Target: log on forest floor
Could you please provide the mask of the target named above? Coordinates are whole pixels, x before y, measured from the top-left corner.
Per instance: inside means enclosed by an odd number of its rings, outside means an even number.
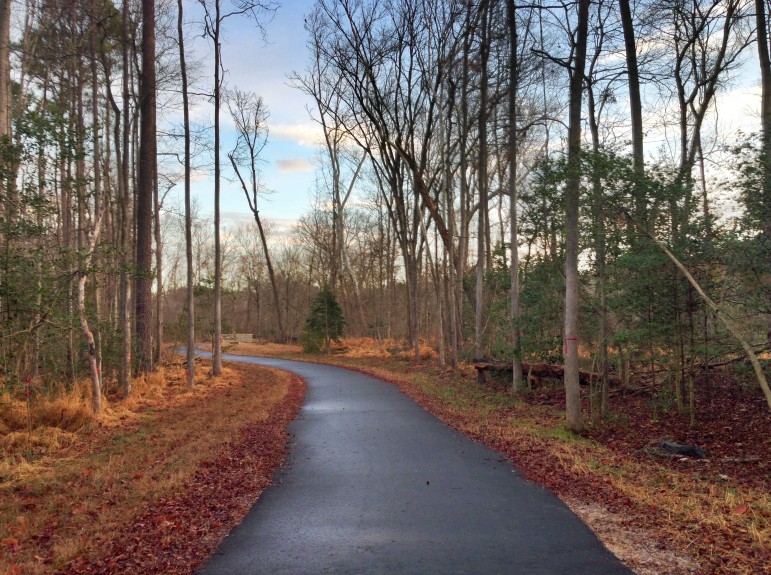
[[[522,363],[522,367],[523,377],[529,377],[537,381],[545,378],[552,379],[562,379],[564,376],[564,366],[556,364],[536,363]],[[512,373],[513,369],[512,362],[508,361],[486,360],[477,360],[472,364],[477,371],[479,381],[483,383],[485,379],[486,372],[499,373]],[[601,373],[579,370],[579,380],[582,385],[588,385],[591,381],[598,382],[603,378]],[[614,376],[608,376],[608,385],[621,386],[621,379]]]
[[[705,451],[697,445],[677,443],[669,440],[653,441],[645,450],[646,452],[657,457],[668,457],[681,458],[704,459],[706,455]]]

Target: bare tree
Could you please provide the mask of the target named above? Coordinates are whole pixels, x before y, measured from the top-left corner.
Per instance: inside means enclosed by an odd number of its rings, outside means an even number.
[[[220,114],[223,83],[223,64],[221,54],[221,35],[223,23],[229,18],[243,16],[253,19],[264,37],[264,31],[260,23],[260,15],[264,13],[272,14],[278,5],[268,2],[264,3],[250,0],[233,0],[230,5],[230,9],[223,12],[220,0],[213,0],[213,6],[208,5],[206,0],[199,0],[205,11],[205,34],[210,37],[214,45],[214,87],[213,91],[214,113],[214,241],[214,330],[213,353],[213,373],[218,376],[222,371],[222,304],[221,300],[222,282],[222,254],[220,230],[221,163],[220,158]]]
[[[267,125],[268,112],[261,97],[253,93],[248,93],[235,89],[229,94],[228,105],[236,129],[237,140],[233,151],[228,156],[241,185],[258,228],[273,293],[280,341],[287,341],[277,282],[259,212],[258,200],[260,189],[258,165],[260,161],[260,155],[267,141],[268,134]],[[248,184],[241,173],[238,165],[245,161],[248,172]]]
[[[360,324],[364,330],[367,323],[360,295],[358,282],[352,270],[346,248],[345,209],[368,156],[361,150],[357,153],[346,146],[346,141],[351,139],[346,126],[352,119],[346,115],[345,97],[343,77],[329,73],[330,62],[324,59],[324,31],[319,18],[312,18],[305,26],[310,35],[309,47],[311,51],[312,61],[309,71],[303,76],[294,72],[292,77],[295,85],[314,99],[316,110],[309,110],[311,117],[321,125],[328,162],[332,204],[332,228],[334,251],[330,267],[329,285],[334,292],[342,269],[349,280],[353,293]],[[343,181],[347,174],[348,180],[347,184]]]

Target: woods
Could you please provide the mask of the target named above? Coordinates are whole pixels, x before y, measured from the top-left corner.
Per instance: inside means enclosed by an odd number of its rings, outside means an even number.
[[[289,73],[289,81],[310,99],[309,115],[319,129],[315,187],[309,209],[288,233],[260,211],[267,192],[260,178],[271,115],[258,92],[238,88],[219,47],[235,25],[253,29],[257,54],[278,4],[237,0],[189,3],[30,0],[0,5],[0,192],[2,203],[0,298],[3,332],[0,365],[8,391],[19,390],[29,378],[40,395],[89,377],[94,411],[105,392],[131,395],[131,374],[153,371],[164,345],[214,344],[214,373],[221,369],[221,334],[236,331],[279,342],[300,340],[319,294],[339,302],[347,335],[394,341],[419,361],[423,345],[434,347],[440,364],[453,367],[480,361],[510,361],[514,394],[528,391],[521,363],[564,366],[567,426],[575,432],[608,416],[609,381],[648,386],[693,422],[698,419],[697,390],[709,390],[713,369],[730,364],[737,386],[748,384],[771,401],[767,380],[771,320],[768,7],[763,0],[677,1],[559,1],[548,5],[444,0],[317,0],[305,17],[308,67]],[[723,121],[733,94],[751,84],[760,77],[759,120],[754,133],[740,133]],[[248,201],[252,223],[221,227],[220,181],[235,181]],[[213,215],[197,198],[192,173],[213,171]],[[582,403],[578,372],[595,373]],[[210,119],[190,118],[194,106],[212,106]],[[185,188],[185,205],[176,205],[167,191]],[[188,355],[188,379],[192,386],[195,364]]]

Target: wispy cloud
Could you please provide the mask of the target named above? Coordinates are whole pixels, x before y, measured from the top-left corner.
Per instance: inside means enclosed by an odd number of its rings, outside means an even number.
[[[270,140],[282,140],[294,142],[302,146],[309,146],[316,147],[322,140],[322,136],[321,131],[318,125],[312,122],[303,122],[299,123],[283,123],[269,124]]]
[[[298,158],[296,159],[288,159],[276,160],[275,164],[278,171],[282,173],[301,172],[309,172],[314,170],[314,166],[305,158]]]

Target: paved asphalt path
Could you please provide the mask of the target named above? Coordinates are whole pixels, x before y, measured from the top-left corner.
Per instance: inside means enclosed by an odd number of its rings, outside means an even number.
[[[292,437],[287,461],[253,509],[222,543],[198,575],[360,574],[609,575],[631,574],[557,497],[547,490],[525,480],[500,453],[493,452],[449,428],[405,396],[394,385],[341,368],[294,361],[226,355],[224,359],[284,368],[305,378],[309,389],[299,418],[289,427]]]

